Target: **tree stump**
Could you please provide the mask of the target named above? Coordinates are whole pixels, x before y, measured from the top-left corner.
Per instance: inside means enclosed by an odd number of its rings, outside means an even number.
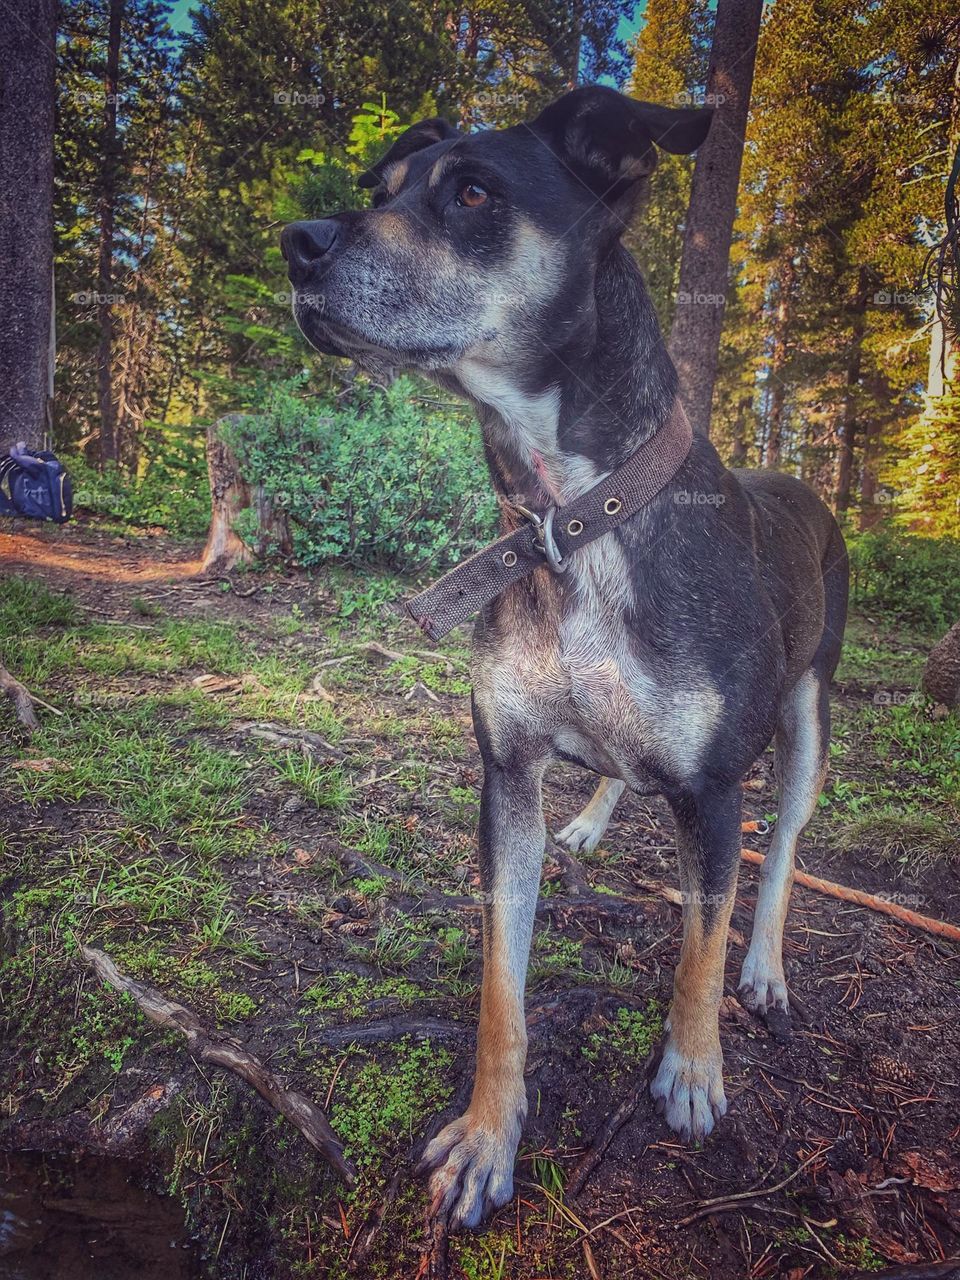
[[[925,667],[922,682],[922,690],[937,703],[954,710],[960,709],[960,621],[957,621],[929,654]]]
[[[243,477],[238,459],[221,434],[222,425],[239,421],[245,416],[237,413],[226,415],[209,426],[207,433],[207,457],[211,499],[211,523],[201,562],[201,572],[219,574],[272,553],[291,554],[292,546],[286,515],[277,512],[259,484],[252,484]],[[234,526],[240,513],[250,509],[256,512],[256,534],[252,542],[241,537]]]

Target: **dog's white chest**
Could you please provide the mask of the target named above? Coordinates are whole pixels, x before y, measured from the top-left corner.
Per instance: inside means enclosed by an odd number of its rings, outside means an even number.
[[[695,774],[721,714],[722,699],[703,673],[672,671],[654,673],[644,667],[629,644],[623,613],[631,603],[629,583],[621,551],[613,539],[604,539],[579,553],[564,591],[572,593],[559,616],[539,635],[535,624],[526,635],[511,636],[481,660],[476,671],[475,692],[479,704],[505,746],[528,737],[547,740],[558,754],[576,758],[599,772],[623,778],[629,785],[649,791],[651,772],[684,778]]]

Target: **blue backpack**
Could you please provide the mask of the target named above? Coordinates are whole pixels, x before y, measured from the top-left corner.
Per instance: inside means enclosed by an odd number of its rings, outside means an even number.
[[[11,449],[9,455],[0,459],[0,515],[18,516],[64,523],[70,518],[72,511],[72,487],[69,474],[54,454],[48,451],[29,451],[22,442]]]

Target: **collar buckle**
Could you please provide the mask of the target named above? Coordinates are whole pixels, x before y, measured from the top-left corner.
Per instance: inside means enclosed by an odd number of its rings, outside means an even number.
[[[551,505],[542,517],[519,503],[513,503],[514,507],[532,527],[535,546],[544,556],[551,571],[558,575],[566,571],[568,564],[561,555],[553,536],[553,523],[558,511],[558,507]]]

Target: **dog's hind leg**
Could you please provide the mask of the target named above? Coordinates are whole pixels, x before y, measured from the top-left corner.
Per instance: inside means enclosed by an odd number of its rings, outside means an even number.
[[[604,777],[587,805],[569,824],[556,834],[556,840],[564,844],[573,852],[593,852],[603,836],[618,800],[626,785],[622,780]]]
[[[779,814],[771,846],[760,872],[760,885],[750,945],[739,980],[739,996],[745,1007],[762,1014],[770,1007],[788,1011],[788,997],[782,959],[783,934],[794,873],[795,851],[798,838],[814,812],[826,772],[830,730],[830,718],[827,680],[811,667],[784,698],[775,738],[775,768],[779,785]]]
[[[673,998],[667,1025],[668,1035],[651,1090],[669,1125],[686,1139],[703,1139],[726,1111],[719,1032],[719,1003],[722,994],[728,925],[734,899],[740,855],[741,791],[738,783],[670,797],[676,819],[683,905],[683,937],[680,960],[675,973]]]
[[[445,1127],[426,1149],[418,1167],[420,1172],[430,1171],[431,1213],[447,1218],[450,1225],[476,1226],[488,1211],[507,1202],[513,1194],[513,1167],[526,1108],[524,1076],[527,1040],[524,1010],[524,990],[546,835],[542,809],[541,782],[545,762],[512,761],[508,768],[494,763],[484,751],[485,772],[480,815],[480,865],[483,894],[483,975],[475,1077],[471,1100],[464,1115]],[[477,726],[482,747],[485,736]]]

